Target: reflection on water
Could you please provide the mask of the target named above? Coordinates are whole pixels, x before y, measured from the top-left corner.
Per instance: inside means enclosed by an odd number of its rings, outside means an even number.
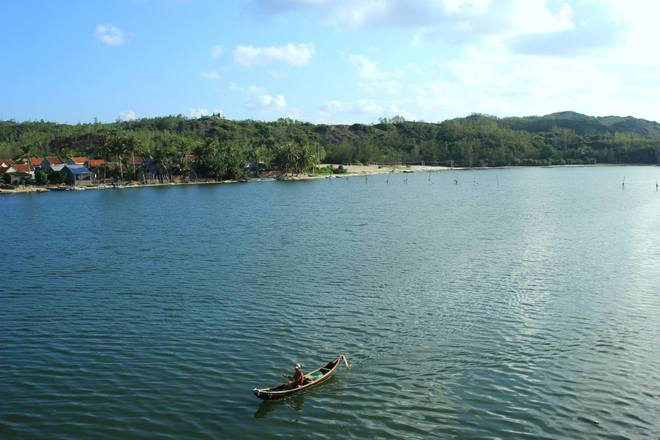
[[[293,409],[295,411],[302,411],[305,400],[305,395],[313,395],[327,392],[323,388],[333,386],[338,380],[336,375],[340,374],[338,370],[333,376],[321,383],[298,393],[283,399],[267,401],[262,401],[254,415],[255,418],[263,418],[270,412],[274,411],[283,406]],[[342,374],[342,380],[346,380],[348,379],[345,374]]]
[[[262,401],[254,415],[255,418],[262,418],[266,417],[269,413],[275,411],[279,408],[285,406],[299,412],[303,409],[305,398],[303,394],[299,394],[284,399],[271,401]]]

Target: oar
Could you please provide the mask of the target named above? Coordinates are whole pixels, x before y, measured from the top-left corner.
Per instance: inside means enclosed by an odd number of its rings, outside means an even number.
[[[349,364],[345,355],[343,353],[341,356],[343,360],[346,367],[346,368],[350,368]]]

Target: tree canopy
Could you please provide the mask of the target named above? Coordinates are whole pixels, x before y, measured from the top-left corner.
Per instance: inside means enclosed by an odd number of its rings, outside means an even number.
[[[327,163],[450,163],[466,166],[487,165],[491,166],[602,163],[657,163],[660,152],[660,123],[629,117],[590,117],[569,111],[540,117],[502,118],[478,114],[437,123],[405,120],[401,117],[379,119],[379,123],[343,125],[315,124],[288,119],[269,122],[250,120],[234,121],[215,116],[192,119],[181,116],[156,117],[123,122],[68,125],[41,121],[0,121],[0,159],[57,154],[61,156],[84,155],[116,162],[129,173],[129,159],[133,154],[148,157],[161,166],[164,172],[176,166],[187,172],[201,172],[215,178],[238,178],[242,176],[245,162],[265,162],[281,168],[284,173],[304,172],[321,159]],[[187,160],[192,154],[199,159],[197,169],[193,170]]]

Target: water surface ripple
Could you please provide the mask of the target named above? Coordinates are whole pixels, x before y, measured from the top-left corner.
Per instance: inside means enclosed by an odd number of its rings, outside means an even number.
[[[0,438],[409,438],[659,438],[660,426],[660,195],[654,190],[660,167],[607,167],[462,171],[427,174],[382,176],[284,183],[178,187],[23,195],[0,198],[2,250],[0,260]],[[282,402],[262,403],[250,394],[251,387],[278,383],[295,360],[314,368],[344,351],[353,364],[322,387]]]

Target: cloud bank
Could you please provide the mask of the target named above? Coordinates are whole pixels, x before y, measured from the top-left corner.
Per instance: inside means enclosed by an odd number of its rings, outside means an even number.
[[[289,44],[282,46],[276,46],[258,47],[250,45],[241,46],[237,46],[234,53],[234,59],[237,64],[244,67],[253,67],[264,64],[281,63],[291,66],[303,66],[309,63],[315,52],[313,43]]]

